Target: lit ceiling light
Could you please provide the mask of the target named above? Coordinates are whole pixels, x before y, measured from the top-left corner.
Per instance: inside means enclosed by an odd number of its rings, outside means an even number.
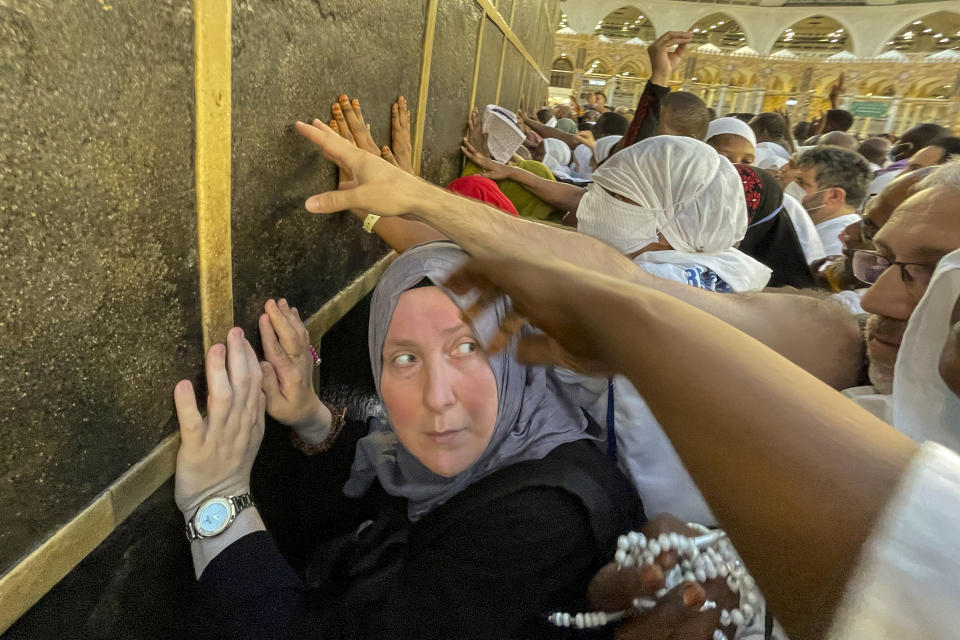
[[[725,24],[724,23],[724,21],[720,21],[716,24],[721,25]]]
[[[928,33],[932,31],[932,28],[927,28],[923,30],[923,33]]]
[[[923,22],[921,20],[917,20],[912,23],[914,25],[919,25]]]
[[[700,29],[699,28],[695,28],[693,31],[693,33],[699,33],[700,31]]]
[[[715,24],[708,27],[711,29],[715,29],[717,25]]]
[[[938,33],[931,36],[934,38],[939,38],[943,37],[943,35],[942,33]]]
[[[944,38],[940,40],[940,43],[945,43],[949,42],[949,38]]]
[[[838,41],[838,39],[831,39],[830,42],[833,43],[837,43]]]
[[[885,44],[890,45],[894,44],[894,41],[890,41]]]

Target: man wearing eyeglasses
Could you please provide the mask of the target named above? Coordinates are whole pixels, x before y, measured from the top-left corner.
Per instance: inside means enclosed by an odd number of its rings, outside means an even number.
[[[871,387],[847,390],[849,395],[887,421],[891,421],[891,395],[896,359],[907,323],[926,289],[936,265],[943,256],[960,247],[960,217],[957,213],[957,205],[960,200],[960,165],[947,165],[920,182],[920,191],[903,202],[874,237],[875,251],[859,249],[853,252],[852,269],[855,276],[870,287],[861,300],[863,309],[871,314],[865,328]]]

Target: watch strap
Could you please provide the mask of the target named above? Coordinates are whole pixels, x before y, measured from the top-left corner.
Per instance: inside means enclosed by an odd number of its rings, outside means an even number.
[[[380,218],[381,216],[371,213],[365,217],[363,224],[363,228],[368,234],[372,234],[374,226]]]
[[[224,496],[231,504],[233,508],[231,515],[225,527],[219,532],[210,537],[199,533],[194,525],[194,521],[199,513],[210,499],[206,499],[198,508],[193,517],[188,520],[185,526],[185,533],[188,541],[192,542],[195,540],[213,537],[221,534],[226,531],[240,513],[244,510],[254,505],[252,495],[248,492],[233,496]]]

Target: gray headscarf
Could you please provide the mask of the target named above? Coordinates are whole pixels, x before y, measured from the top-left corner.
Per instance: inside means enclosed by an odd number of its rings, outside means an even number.
[[[344,492],[351,497],[360,497],[377,478],[387,494],[407,498],[409,519],[415,521],[480,479],[498,470],[526,460],[541,459],[560,444],[592,437],[586,433],[587,424],[583,414],[563,393],[561,384],[550,369],[524,366],[515,361],[515,342],[489,359],[498,389],[498,414],[491,439],[482,455],[472,466],[454,477],[446,478],[433,473],[404,447],[389,424],[373,419],[369,434],[358,442],[356,456]],[[380,394],[383,348],[390,323],[401,294],[427,279],[438,286],[462,309],[467,309],[477,296],[457,296],[441,285],[452,272],[466,261],[467,254],[450,242],[435,242],[415,247],[399,256],[385,272],[373,294],[369,325],[369,352],[376,388]],[[502,296],[490,311],[477,320],[473,327],[478,341],[492,335],[495,328],[508,311],[507,301]]]

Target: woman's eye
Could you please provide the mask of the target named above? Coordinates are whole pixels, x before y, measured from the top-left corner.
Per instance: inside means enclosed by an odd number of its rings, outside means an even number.
[[[462,343],[457,346],[456,351],[459,354],[467,354],[474,353],[477,349],[477,345],[473,342],[468,341]]]

